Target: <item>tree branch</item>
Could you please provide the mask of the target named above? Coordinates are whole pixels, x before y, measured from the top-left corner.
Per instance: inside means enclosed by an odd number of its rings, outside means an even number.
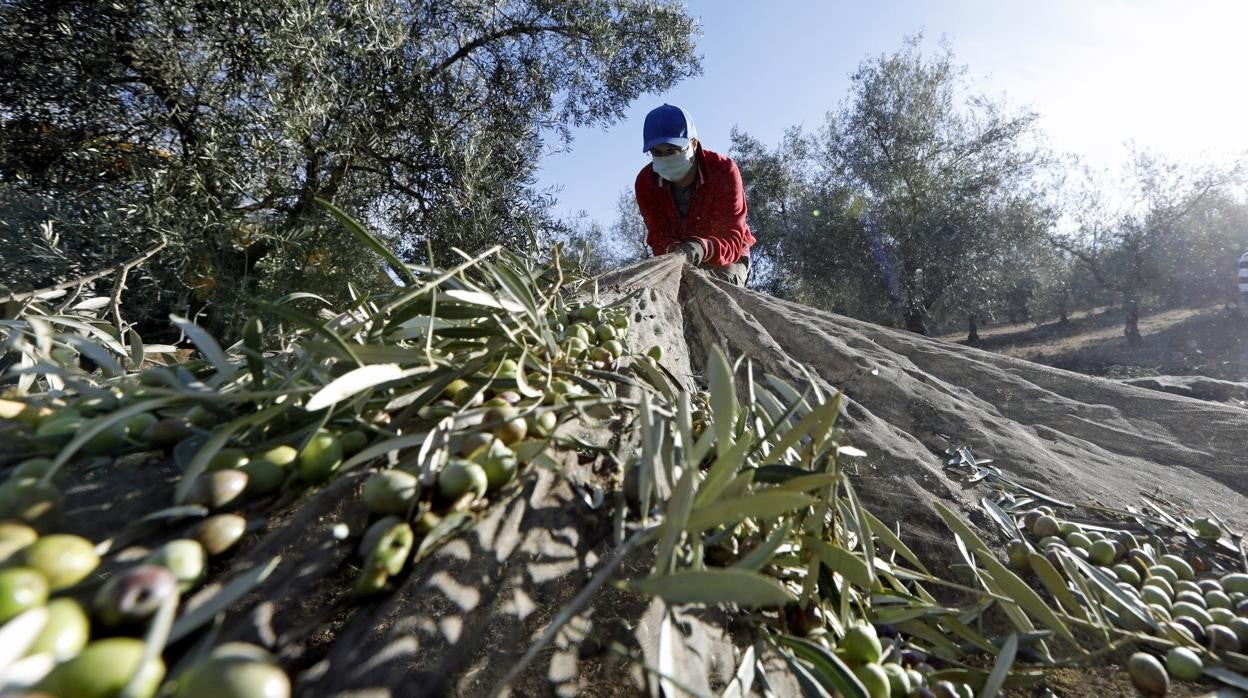
[[[431,70],[430,76],[435,77],[479,48],[500,39],[546,32],[558,33],[570,36],[573,32],[573,26],[561,24],[548,25],[531,24],[521,24],[496,31],[485,35],[466,43]]]
[[[0,298],[0,303],[25,300],[35,298],[42,295],[85,285],[119,272],[127,273],[131,269],[137,266],[156,254],[166,246],[167,242],[162,239],[157,245],[122,263],[116,267],[96,272],[83,277],[52,286]]]

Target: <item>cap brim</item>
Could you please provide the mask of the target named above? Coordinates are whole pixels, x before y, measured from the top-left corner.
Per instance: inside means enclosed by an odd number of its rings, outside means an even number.
[[[689,145],[691,141],[691,138],[665,137],[656,138],[646,142],[642,153],[648,152],[658,145],[669,144],[683,148]]]

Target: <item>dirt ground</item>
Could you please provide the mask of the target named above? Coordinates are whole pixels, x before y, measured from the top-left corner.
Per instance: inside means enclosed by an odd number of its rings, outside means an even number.
[[[1129,345],[1122,332],[1123,318],[1119,308],[1105,308],[1074,314],[1066,324],[1055,322],[998,325],[981,328],[979,340],[971,346],[1076,372],[1110,378],[1121,378],[1162,375],[1199,375],[1227,381],[1248,382],[1248,317],[1240,308],[1219,306],[1173,309],[1141,314],[1140,329],[1143,341],[1135,346]],[[967,345],[965,333],[941,336],[945,340]]]

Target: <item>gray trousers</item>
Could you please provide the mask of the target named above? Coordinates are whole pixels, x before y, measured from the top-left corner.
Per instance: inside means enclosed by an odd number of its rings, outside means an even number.
[[[744,287],[749,275],[749,257],[742,257],[736,262],[724,267],[717,267],[703,266],[699,268],[713,277],[727,281],[738,286]]]

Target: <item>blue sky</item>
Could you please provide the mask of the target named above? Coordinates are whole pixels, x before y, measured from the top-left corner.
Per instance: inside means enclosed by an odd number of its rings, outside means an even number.
[[[640,151],[643,116],[653,107],[668,101],[690,110],[705,147],[726,153],[733,125],[774,148],[786,128],[799,124],[814,130],[847,94],[848,76],[863,59],[898,50],[904,36],[922,31],[929,50],[942,35],[950,41],[957,62],[966,65],[975,90],[1040,112],[1041,125],[1054,149],[1083,156],[1090,166],[1111,166],[1123,160],[1126,140],[1177,158],[1224,159],[1248,152],[1248,42],[1242,36],[1248,24],[1248,0],[891,0],[851,2],[808,0],[691,0],[686,7],[703,25],[696,49],[702,55],[703,75],[676,84],[666,93],[642,96],[631,105],[623,121],[606,129],[580,129],[568,150],[550,142],[539,173],[538,188],[558,188],[556,212],[567,217],[581,211],[606,226],[615,220],[615,201],[648,160]]]

